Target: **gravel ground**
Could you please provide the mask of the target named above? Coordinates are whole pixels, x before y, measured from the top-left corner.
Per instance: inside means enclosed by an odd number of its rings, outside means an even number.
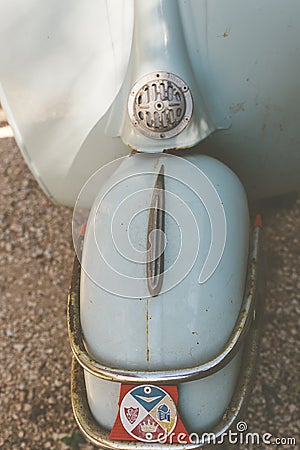
[[[4,131],[0,140],[0,290],[1,294],[0,335],[0,448],[7,450],[73,449],[92,450],[93,446],[82,442],[72,415],[69,393],[70,363],[71,359],[66,327],[66,298],[73,257],[73,248],[71,234],[71,210],[51,203],[41,191],[24,162],[13,138],[5,137]],[[299,364],[299,281],[300,253],[299,239],[300,219],[300,198],[295,195],[260,204],[264,220],[265,251],[267,258],[267,275],[268,283],[265,320],[259,371],[253,395],[244,418],[250,431],[262,435],[267,432],[277,437],[296,438],[297,445],[272,445],[277,448],[299,449],[299,379],[297,375]],[[268,449],[268,445],[236,445],[232,448],[241,449]],[[0,109],[0,130],[7,125]]]

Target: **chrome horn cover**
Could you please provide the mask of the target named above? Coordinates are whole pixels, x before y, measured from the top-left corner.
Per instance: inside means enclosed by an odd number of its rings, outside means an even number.
[[[143,134],[147,137],[154,139],[165,139],[173,137],[182,132],[188,124],[191,118],[193,110],[193,99],[189,88],[185,82],[175,74],[164,72],[155,72],[146,75],[136,82],[132,88],[128,100],[128,114],[133,125]]]

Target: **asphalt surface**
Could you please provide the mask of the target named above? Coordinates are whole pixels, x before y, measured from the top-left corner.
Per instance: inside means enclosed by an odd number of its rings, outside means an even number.
[[[71,226],[72,211],[64,207],[53,205],[43,193],[32,176],[7,128],[4,115],[0,110],[0,289],[1,296],[0,325],[0,448],[5,450],[80,449],[90,450],[95,447],[83,442],[74,421],[71,408],[69,390],[71,357],[66,326],[66,301],[73,257]],[[293,194],[254,206],[263,214],[264,228],[264,247],[267,263],[266,268],[267,286],[266,303],[260,361],[256,382],[248,408],[243,418],[250,432],[257,433],[261,438],[267,432],[275,438],[285,439],[294,438],[297,443],[277,444],[232,444],[232,448],[245,450],[274,448],[295,449],[300,448],[299,424],[299,315],[300,281],[299,277],[300,259],[299,233],[300,229],[300,197]]]

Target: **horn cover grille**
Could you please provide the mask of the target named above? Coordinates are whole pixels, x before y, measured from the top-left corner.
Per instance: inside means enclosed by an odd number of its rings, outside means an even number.
[[[142,77],[132,88],[128,102],[128,110],[131,121],[136,128],[143,134],[148,137],[154,139],[165,139],[173,137],[183,131],[188,124],[191,118],[193,110],[193,101],[189,88],[183,80],[173,74],[165,72],[155,72]]]

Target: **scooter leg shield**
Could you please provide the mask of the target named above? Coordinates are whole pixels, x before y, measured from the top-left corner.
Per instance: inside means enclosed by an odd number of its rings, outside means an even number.
[[[177,385],[178,389],[178,413],[188,433],[201,433],[210,431],[220,422],[233,397],[240,371],[243,346],[241,338],[247,321],[245,310],[251,316],[247,282],[249,274],[249,221],[247,200],[243,187],[234,173],[220,162],[203,155],[190,155],[184,158],[170,155],[151,155],[137,154],[124,159],[117,170],[102,188],[92,207],[85,234],[82,256],[78,308],[82,345],[96,367],[95,372],[88,363],[83,365],[86,394],[90,411],[99,426],[110,432],[119,413],[120,384],[143,386]],[[76,352],[76,341],[72,348],[79,363],[84,350]],[[74,325],[70,324],[70,334],[74,333]]]

